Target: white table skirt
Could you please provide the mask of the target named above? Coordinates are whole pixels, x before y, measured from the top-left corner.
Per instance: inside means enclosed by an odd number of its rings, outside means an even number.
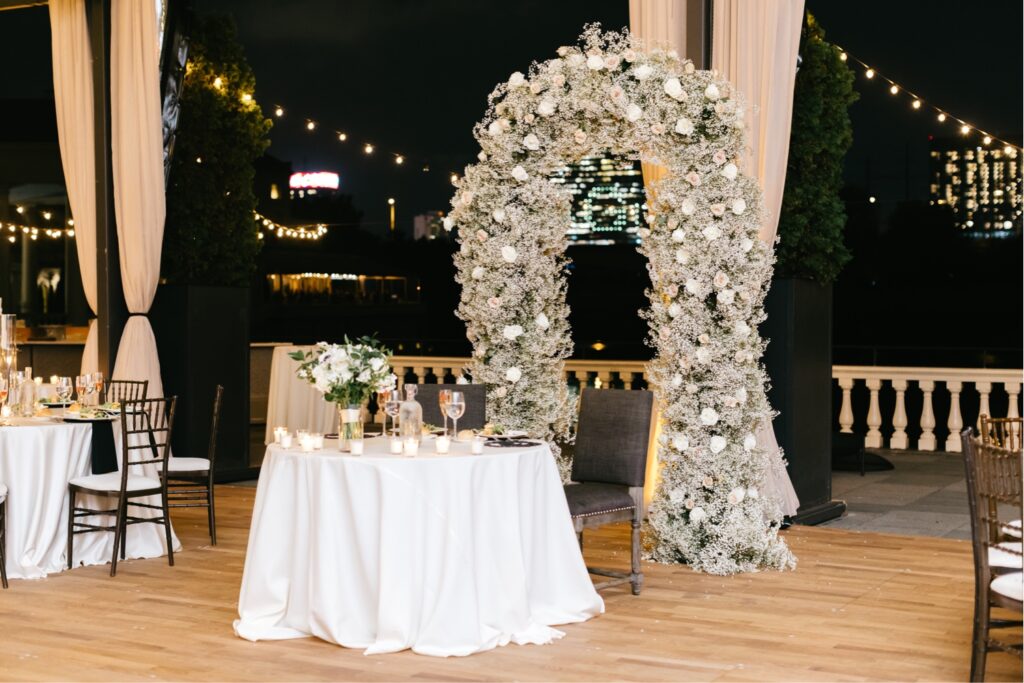
[[[7,571],[10,578],[40,578],[67,568],[67,547],[68,483],[73,478],[91,473],[92,425],[87,423],[78,424],[15,419],[16,426],[0,427],[0,481],[8,487],[7,505],[6,548]],[[163,529],[160,525],[138,524],[128,526],[126,553],[128,558],[148,558],[166,555],[166,545]],[[96,532],[76,535],[74,557],[76,566],[103,564],[110,561],[113,545],[113,533]],[[87,496],[78,496],[78,505],[99,508],[116,507],[116,500]],[[114,430],[119,467],[121,444],[117,421]],[[113,517],[88,518],[93,523],[110,524]],[[155,474],[155,467],[132,468],[137,473]],[[157,512],[136,508],[139,516],[153,516]],[[176,551],[181,545],[173,536]]]
[[[279,346],[274,349],[271,364],[265,444],[273,443],[274,439],[273,430],[277,427],[286,427],[291,431],[302,429],[323,434],[337,432],[337,406],[324,400],[322,393],[309,383],[297,377],[298,362],[287,355],[298,350],[309,351],[312,346]]]
[[[520,449],[488,449],[484,455],[469,456],[467,444],[453,444],[453,456],[387,456],[384,438],[366,440],[367,455],[356,457],[332,451],[303,453],[271,444],[263,461],[240,594],[236,635],[252,640],[313,636],[372,654],[411,649],[417,653],[440,656],[467,655],[514,642],[544,644],[564,635],[551,625],[580,622],[604,612],[604,604],[593,587],[579,549],[555,464],[546,445]],[[420,450],[434,449],[427,440]]]

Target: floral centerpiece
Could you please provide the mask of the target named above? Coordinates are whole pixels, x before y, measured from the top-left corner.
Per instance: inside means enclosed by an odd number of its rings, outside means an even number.
[[[337,404],[339,411],[339,437],[341,450],[347,450],[349,440],[362,438],[361,408],[373,393],[387,391],[395,388],[397,379],[390,367],[390,352],[377,340],[371,337],[362,337],[352,343],[346,336],[343,344],[318,343],[309,352],[297,351],[288,355],[300,363],[296,375],[315,386],[324,396],[325,400]]]

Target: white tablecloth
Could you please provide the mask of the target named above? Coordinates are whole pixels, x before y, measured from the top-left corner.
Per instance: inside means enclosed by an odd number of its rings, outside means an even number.
[[[357,457],[332,451],[303,453],[271,444],[262,464],[240,594],[236,635],[252,640],[313,636],[372,654],[411,649],[417,653],[440,656],[468,655],[512,642],[544,644],[564,635],[550,626],[584,621],[605,610],[582,560],[557,470],[547,446],[518,449],[487,449],[485,455],[469,456],[467,444],[453,444],[454,455],[410,457],[386,455],[384,438],[366,440],[367,455]],[[427,440],[422,449],[434,448]]]
[[[324,400],[323,395],[310,384],[295,375],[299,363],[287,355],[298,350],[309,351],[312,346],[279,346],[274,349],[272,358],[271,373],[268,395],[268,407],[265,440],[266,444],[273,443],[273,428],[284,426],[293,432],[299,429],[303,429],[324,434],[337,432],[338,424],[337,406]]]
[[[73,478],[91,473],[92,425],[87,423],[76,424],[32,419],[13,419],[14,426],[0,427],[0,481],[8,487],[7,505],[6,548],[7,571],[10,578],[40,578],[66,568],[68,496],[68,483]],[[126,553],[128,558],[151,558],[167,554],[163,528],[159,525],[139,524],[128,526]],[[104,564],[110,561],[113,544],[113,533],[96,532],[76,535],[74,557],[76,565]],[[108,508],[116,506],[116,500],[79,495],[79,506]],[[121,448],[119,427],[115,421],[114,431],[119,467]],[[111,524],[113,517],[89,518],[92,523]],[[137,473],[155,474],[155,467],[132,468]],[[157,513],[136,508],[132,511],[141,515]],[[174,537],[176,551],[181,546]]]

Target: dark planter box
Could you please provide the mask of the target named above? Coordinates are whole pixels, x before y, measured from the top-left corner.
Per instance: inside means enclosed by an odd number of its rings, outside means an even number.
[[[772,406],[779,413],[774,422],[775,434],[788,462],[788,471],[801,504],[795,522],[815,524],[840,516],[845,509],[845,503],[832,500],[831,483],[832,393],[831,362],[832,289],[807,280],[781,278],[774,280],[765,302],[767,319],[761,327],[761,334],[770,341],[763,359],[772,385],[767,395]]]
[[[165,394],[178,396],[172,445],[174,454],[205,458],[208,447],[212,405],[216,384],[224,385],[217,448],[216,477],[219,482],[251,478],[256,474],[249,461],[249,288],[184,285],[160,285],[150,315],[159,349]]]

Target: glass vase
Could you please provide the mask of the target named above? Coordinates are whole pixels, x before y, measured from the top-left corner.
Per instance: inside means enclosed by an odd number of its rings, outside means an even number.
[[[362,410],[360,405],[344,405],[338,404],[338,428],[339,450],[346,452],[350,450],[350,442],[353,440],[361,440],[363,437],[363,425],[361,419]]]

